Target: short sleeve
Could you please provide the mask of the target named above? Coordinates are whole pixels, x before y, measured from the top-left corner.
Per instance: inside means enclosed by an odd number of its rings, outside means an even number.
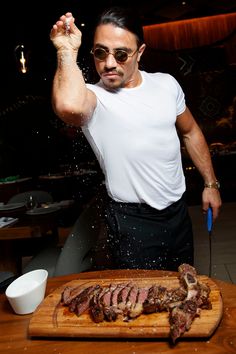
[[[174,82],[176,87],[176,104],[177,110],[176,108],[177,114],[178,115],[179,115],[184,112],[186,108],[185,95],[182,88],[176,79],[173,77]]]

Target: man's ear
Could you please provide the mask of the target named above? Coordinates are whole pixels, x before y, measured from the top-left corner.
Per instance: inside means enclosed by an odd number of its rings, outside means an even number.
[[[146,44],[144,43],[139,47],[138,52],[138,56],[137,61],[139,62],[144,51],[146,47]]]

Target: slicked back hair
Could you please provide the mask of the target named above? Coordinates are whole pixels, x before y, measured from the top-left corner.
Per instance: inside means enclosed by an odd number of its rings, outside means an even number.
[[[127,30],[134,34],[136,36],[137,42],[138,47],[139,47],[144,43],[144,39],[143,30],[140,18],[139,17],[135,11],[130,8],[124,8],[116,6],[115,6],[103,11],[98,20],[97,23],[96,27],[103,24],[112,24],[117,27]]]

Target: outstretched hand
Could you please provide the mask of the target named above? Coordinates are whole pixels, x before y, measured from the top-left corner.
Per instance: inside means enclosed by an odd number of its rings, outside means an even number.
[[[81,45],[81,40],[82,34],[75,24],[75,20],[72,14],[72,13],[69,12],[64,15],[62,15],[58,21],[54,24],[52,29],[50,33],[50,38],[54,45],[57,50],[71,50],[78,51]]]

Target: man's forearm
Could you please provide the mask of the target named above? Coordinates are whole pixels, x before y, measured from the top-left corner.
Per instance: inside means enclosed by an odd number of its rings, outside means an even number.
[[[83,76],[83,75],[77,64],[77,52],[65,50],[66,51],[57,51],[57,68],[53,82],[52,93],[52,101],[55,112],[59,117],[67,123],[75,125],[80,125],[81,123],[79,118],[82,113],[82,108],[87,94],[87,90]]]
[[[198,132],[196,132],[189,138],[184,139],[185,145],[189,155],[191,159],[201,175],[205,183],[211,183],[216,181],[216,179],[210,153],[205,139],[203,135],[199,130]]]

